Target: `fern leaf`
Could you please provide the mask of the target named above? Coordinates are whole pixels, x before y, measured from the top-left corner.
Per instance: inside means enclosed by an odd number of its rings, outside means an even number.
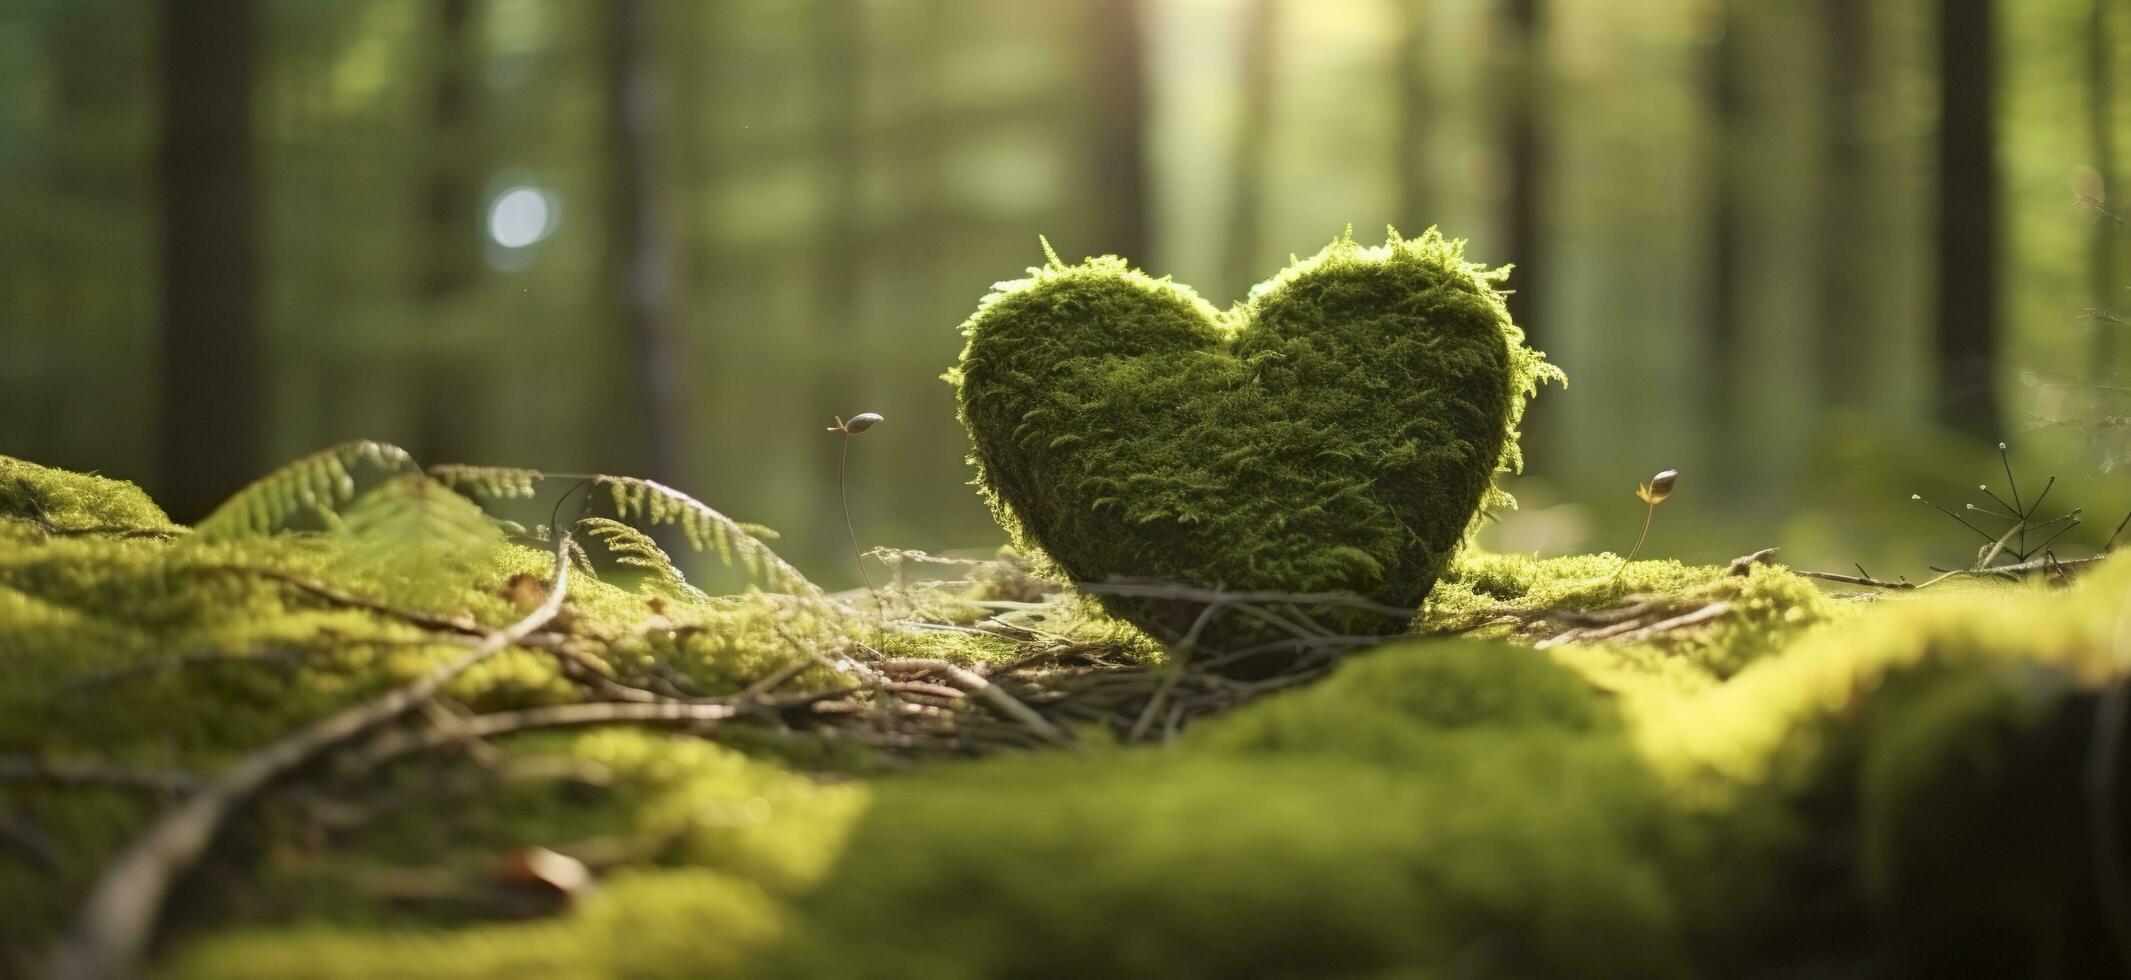
[[[818,602],[827,599],[821,589],[767,546],[740,523],[684,493],[654,481],[629,477],[599,476],[595,483],[607,487],[619,517],[624,520],[637,520],[648,525],[677,525],[694,549],[716,553],[726,566],[737,565],[769,586]]]
[[[415,469],[414,459],[404,450],[386,443],[361,440],[345,443],[305,456],[272,472],[237,492],[195,527],[200,537],[212,539],[271,534],[293,515],[304,512],[332,512],[355,495],[354,471],[364,463],[391,472],[407,472]]]
[[[357,566],[397,565],[422,566],[445,556],[472,564],[484,563],[505,540],[502,529],[474,502],[420,473],[407,473],[368,491],[343,513],[340,533],[351,539],[349,561]]]
[[[617,563],[647,569],[657,583],[697,598],[708,597],[685,580],[685,575],[674,564],[669,556],[650,536],[627,524],[605,518],[593,517],[580,520],[577,525],[585,535],[604,544]]]
[[[535,483],[547,476],[542,471],[529,468],[448,464],[427,468],[428,475],[457,492],[485,499],[523,499],[535,496]]]

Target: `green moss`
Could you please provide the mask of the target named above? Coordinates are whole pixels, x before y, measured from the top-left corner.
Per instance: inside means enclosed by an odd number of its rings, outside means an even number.
[[[972,437],[980,487],[1023,552],[1046,555],[1058,573],[1082,582],[1134,577],[1237,589],[1354,592],[1395,606],[1417,606],[1436,581],[1481,505],[1499,499],[1490,479],[1497,468],[1518,465],[1514,426],[1536,383],[1560,375],[1522,344],[1490,272],[1463,260],[1462,244],[1428,235],[1366,249],[1345,237],[1252,290],[1249,299],[1224,315],[1184,286],[1146,276],[1115,256],[1032,269],[1030,279],[1001,284],[963,326],[970,342],[949,379],[958,386],[960,414]],[[1110,598],[1109,609],[1170,639],[1182,634],[1199,611],[1198,604]],[[1348,632],[1397,632],[1405,623],[1351,610],[1327,616]],[[1229,631],[1239,636],[1258,633],[1240,619]]]
[[[133,483],[49,468],[0,455],[0,518],[13,518],[48,532],[67,534],[90,533],[177,533],[182,530],[172,525],[166,514]]]
[[[1042,974],[1068,964],[1080,975],[1225,976],[1369,975],[1426,964],[1513,976],[1687,976],[1678,911],[1667,894],[1664,806],[1656,784],[1641,773],[1608,709],[1588,686],[1534,652],[1491,645],[1438,644],[1395,646],[1366,655],[1319,688],[1245,709],[1206,726],[1172,749],[1007,760],[881,782],[872,812],[834,876],[801,905],[800,927],[771,962],[790,975],[986,977]]]
[[[7,472],[40,503],[0,514],[0,755],[212,773],[239,756],[320,717],[426,672],[464,649],[458,642],[379,613],[325,601],[287,581],[302,579],[360,598],[499,625],[523,616],[518,582],[550,578],[553,558],[543,551],[468,533],[449,538],[478,546],[422,545],[399,555],[382,554],[364,529],[212,539],[169,527],[153,504],[131,486],[11,463]],[[641,594],[580,574],[572,586],[565,620],[622,677],[658,675],[709,694],[736,690],[798,655],[779,634],[810,636],[820,628],[810,612],[762,595],[723,598]],[[0,948],[23,949],[46,936],[99,867],[167,801],[156,793],[0,781],[0,810],[14,831],[46,843],[36,861],[0,860]],[[487,711],[582,699],[550,652],[514,648],[462,675],[445,691],[456,703]],[[793,682],[822,688],[836,683],[825,668],[810,668]],[[855,767],[852,753],[813,749],[810,756]],[[662,758],[688,759],[691,749],[660,750]],[[802,849],[825,855],[812,839]]]
[[[1846,956],[1887,955],[1886,945],[1919,976],[1980,970],[1991,975],[2082,976],[2114,954],[2089,889],[2094,859],[2086,832],[2083,790],[2096,687],[2126,670],[2117,647],[2123,595],[2131,592],[2131,559],[2117,559],[2069,590],[1985,584],[1952,594],[1882,602],[1836,627],[1808,632],[1779,654],[1761,658],[1727,681],[1687,695],[1660,683],[1637,684],[1627,673],[1610,674],[1639,753],[1684,811],[1702,824],[1710,871],[1690,886],[1704,897],[1695,904],[1728,912],[1705,926],[1733,956],[1751,960],[1828,944]],[[1856,947],[1868,927],[1879,950]]]
[[[1458,556],[1432,595],[1416,627],[1422,631],[1485,638],[1511,636],[1540,617],[1597,611],[1651,599],[1681,613],[1722,602],[1727,614],[1697,629],[1665,632],[1629,647],[1576,652],[1594,672],[1625,672],[1664,678],[1678,691],[1698,690],[1727,677],[1812,629],[1847,617],[1855,608],[1828,597],[1809,580],[1779,566],[1757,564],[1738,575],[1725,566],[1693,566],[1670,560],[1627,562],[1609,553],[1541,558],[1467,550]]]
[[[172,978],[329,978],[608,977],[708,977],[741,975],[752,950],[780,934],[782,909],[758,888],[714,872],[682,870],[628,872],[608,880],[568,917],[527,924],[494,924],[455,930],[406,928],[384,932],[313,926],[272,931],[238,930],[183,951],[164,973]]]
[[[2084,781],[2099,696],[2124,673],[2122,596],[2131,593],[2131,558],[2094,568],[2071,588],[1979,584],[1845,607],[1780,569],[1725,570],[1594,556],[1542,560],[1467,551],[1441,577],[1419,628],[1483,636],[1545,609],[1603,609],[1636,595],[1684,605],[1727,601],[1734,614],[1691,633],[1636,644],[1570,643],[1542,650],[1460,638],[1402,642],[1353,656],[1325,681],[1209,717],[1167,747],[1021,753],[899,772],[763,725],[754,738],[716,745],[692,734],[620,728],[502,737],[477,754],[434,753],[376,769],[312,772],[258,801],[172,904],[166,970],[178,976],[656,976],[1373,975],[1635,976],[1818,975],[1862,965],[1917,975],[2103,976],[2115,963],[2096,900]],[[204,540],[193,534],[60,533],[47,514],[0,513],[0,754],[213,772],[279,734],[421,672],[464,647],[393,618],[320,600],[276,575],[490,624],[512,621],[552,559],[525,545],[483,539],[431,563],[373,560],[359,530]],[[654,581],[639,592],[587,576],[573,584],[565,625],[622,677],[658,677],[708,692],[741,688],[795,655],[787,635],[827,632],[814,606],[764,594],[709,598]],[[94,873],[170,799],[158,793],[0,781],[0,950],[42,949]],[[496,896],[498,863],[522,846],[548,847],[597,864],[600,887],[535,919]],[[542,650],[519,649],[460,679],[451,698],[486,711],[581,697]],[[996,639],[943,631],[887,637],[890,653],[996,664],[1014,651]],[[1130,639],[1125,626],[1074,600],[1023,611],[1070,640]],[[797,682],[810,689],[837,683],[823,670]]]

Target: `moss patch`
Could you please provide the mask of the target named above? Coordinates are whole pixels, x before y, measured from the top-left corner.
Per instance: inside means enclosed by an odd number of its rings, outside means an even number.
[[[134,483],[57,470],[0,455],[0,517],[16,518],[23,526],[60,534],[106,533],[175,534],[183,530],[172,525],[165,513]]]
[[[980,483],[998,518],[1025,551],[1045,554],[1063,575],[1082,582],[1134,577],[1210,587],[1359,594],[1393,606],[1418,607],[1492,491],[1492,473],[1518,463],[1514,426],[1537,382],[1560,376],[1522,343],[1491,272],[1463,260],[1462,245],[1431,233],[1366,249],[1346,237],[1254,288],[1248,300],[1222,314],[1179,283],[1148,277],[1114,256],[1032,269],[1029,279],[1001,284],[963,326],[969,342],[954,372],[961,416],[971,435]],[[1184,634],[1198,610],[1187,603],[1106,598],[1110,610],[1170,638]],[[1348,609],[1327,614],[1346,633],[1397,632],[1405,623]],[[1239,620],[1234,632],[1257,634]]]
[[[1164,747],[1118,747],[1084,727],[1082,750],[1007,752],[973,763],[842,753],[843,744],[766,723],[748,739],[632,726],[500,736],[474,751],[416,754],[383,765],[340,756],[259,798],[171,902],[158,967],[173,976],[712,976],[1351,975],[1355,976],[2108,975],[2118,967],[2096,887],[2098,834],[2130,831],[2091,823],[2087,770],[2131,648],[2131,558],[2099,566],[2065,589],[1973,582],[1963,590],[1844,608],[1781,569],[1727,570],[1591,556],[1546,560],[1465,552],[1442,579],[1418,628],[1494,638],[1401,641],[1351,656],[1323,682],[1212,714]],[[214,540],[157,525],[135,496],[130,510],[93,513],[83,534],[57,532],[51,515],[0,514],[0,756],[209,774],[290,729],[416,675],[464,647],[445,634],[293,587],[292,577],[421,611],[503,624],[523,609],[523,581],[551,573],[546,553],[468,533],[437,562],[378,561],[365,539],[394,524]],[[588,574],[575,583],[562,629],[622,679],[729,693],[791,664],[792,638],[878,626],[810,620],[822,607],[787,595],[702,596],[657,575],[633,589]],[[0,973],[27,974],[99,868],[174,798],[173,792],[0,779]],[[1126,629],[1088,605],[1058,605],[988,582],[896,592],[891,602],[948,611],[962,625],[1010,615],[1063,648]],[[1600,612],[1639,597],[1686,605],[1726,602],[1733,613],[1678,636],[1519,646],[1534,614]],[[519,648],[461,678],[449,699],[478,712],[588,698],[546,649]],[[949,629],[891,634],[893,653],[997,670],[1027,648]],[[570,898],[527,896],[502,871],[532,846],[585,860],[599,884]],[[41,470],[43,502],[127,494],[95,479]],[[795,688],[839,684],[833,671],[810,667]]]
[[[1428,600],[1416,630],[1478,638],[1513,637],[1574,622],[1574,617],[1643,602],[1675,614],[1722,602],[1726,614],[1694,629],[1660,632],[1646,639],[1610,644],[1605,650],[1579,652],[1594,670],[1663,678],[1680,691],[1698,690],[1725,679],[1815,628],[1845,619],[1857,611],[1855,606],[1828,597],[1809,580],[1777,565],[1753,564],[1741,572],[1719,566],[1693,566],[1670,560],[1630,562],[1609,553],[1543,558],[1467,550],[1460,554]]]

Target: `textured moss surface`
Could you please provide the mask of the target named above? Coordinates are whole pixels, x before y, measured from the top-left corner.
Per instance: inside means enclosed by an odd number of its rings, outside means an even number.
[[[106,533],[154,534],[180,531],[145,493],[129,482],[55,470],[0,455],[0,516],[15,518],[28,527],[59,534]]]
[[[1555,376],[1509,320],[1495,274],[1463,260],[1462,245],[1430,233],[1368,249],[1345,237],[1251,290],[1249,299],[1223,314],[1181,284],[1146,276],[1115,256],[1032,269],[1029,279],[1000,284],[963,327],[969,339],[953,380],[983,489],[1000,520],[1024,550],[1047,555],[1064,575],[1083,582],[1133,577],[1235,589],[1357,593],[1394,606],[1419,607],[1490,493],[1495,470],[1518,465],[1514,426],[1537,382]],[[1185,604],[1111,598],[1110,609],[1171,639],[1184,633],[1198,610]],[[1370,613],[1330,614],[1346,632],[1397,632],[1405,623]]]
[[[1178,976],[2107,976],[2121,971],[2100,898],[2102,834],[2131,835],[2123,805],[2096,810],[2092,788],[2131,784],[2102,710],[2131,663],[2131,558],[2102,565],[2068,588],[1977,582],[1958,593],[1841,607],[1781,569],[1727,570],[1597,556],[1543,559],[1465,552],[1447,570],[1418,629],[1448,634],[1357,653],[1325,681],[1214,716],[1166,747],[1119,747],[1087,728],[1085,750],[1029,752],[886,771],[874,757],[628,726],[501,736],[479,750],[309,771],[252,806],[173,899],[156,968],[174,977]],[[549,573],[548,555],[513,543],[464,539],[381,564],[361,529],[211,541],[171,527],[130,487],[0,460],[40,489],[38,510],[0,509],[0,756],[209,774],[305,721],[399,683],[463,648],[392,617],[324,601],[276,576],[297,576],[402,606],[501,624],[518,614],[514,577]],[[800,608],[764,596],[694,596],[656,575],[631,586],[587,576],[575,585],[566,614],[621,677],[657,672],[708,692],[741,687],[788,662],[787,631],[812,629]],[[27,974],[97,870],[176,793],[12,777],[0,781],[0,973]],[[1601,608],[1639,596],[1688,605],[1729,602],[1731,617],[1678,637],[1529,648],[1500,639],[1522,615]],[[546,653],[517,649],[450,686],[452,701],[486,711],[579,698]],[[591,864],[599,885],[570,899],[524,890],[501,872],[522,848],[547,847]],[[949,631],[896,638],[899,653],[980,664],[1008,653]],[[1092,616],[1075,636],[1122,628]]]

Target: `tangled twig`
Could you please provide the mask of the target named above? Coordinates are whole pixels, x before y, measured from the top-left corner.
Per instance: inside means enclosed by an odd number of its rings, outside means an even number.
[[[892,672],[936,673],[945,678],[957,688],[983,701],[998,713],[1023,725],[1047,742],[1059,745],[1073,744],[1073,740],[1068,733],[982,676],[943,660],[927,659],[904,659],[889,661],[881,665],[883,669]]]

